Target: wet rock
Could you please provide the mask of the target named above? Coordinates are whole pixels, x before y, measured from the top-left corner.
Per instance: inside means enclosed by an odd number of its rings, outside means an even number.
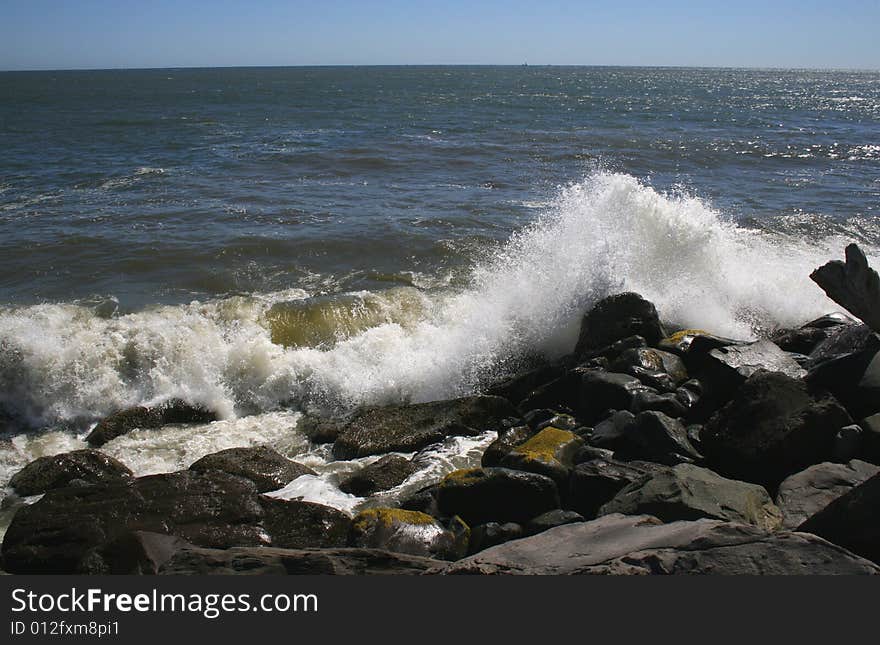
[[[808,355],[807,369],[811,369],[827,361],[855,354],[868,353],[872,354],[880,348],[880,338],[865,324],[851,324],[831,328],[826,339],[820,342]]]
[[[782,330],[775,333],[771,336],[770,340],[786,352],[808,355],[813,351],[818,344],[828,338],[830,333],[828,328],[814,327],[802,327],[798,329]]]
[[[576,400],[572,401],[572,405],[587,424],[591,424],[605,417],[609,410],[626,410],[630,409],[637,394],[652,391],[633,376],[588,369],[575,371],[580,377],[581,381]]]
[[[870,268],[864,252],[855,244],[849,244],[845,250],[845,263],[838,260],[828,262],[811,273],[810,278],[820,286],[829,297],[865,323],[876,332],[880,332],[880,277],[877,272]]]
[[[783,513],[783,528],[795,530],[809,518],[823,509],[834,500],[848,492],[858,485],[880,472],[880,467],[858,460],[853,460],[846,464],[832,463],[828,462],[812,466],[787,478],[780,484],[776,502]]]
[[[643,336],[649,345],[654,345],[665,336],[655,306],[636,293],[622,293],[601,299],[584,317],[574,355],[583,356],[593,350],[607,346],[619,340],[636,335]]]
[[[334,443],[345,426],[345,421],[341,419],[329,418],[325,418],[309,415],[304,415],[300,420],[296,428],[305,435],[312,443],[319,444]]]
[[[580,397],[580,375],[575,371],[568,371],[560,377],[541,386],[532,391],[518,406],[519,410],[527,411],[545,409],[559,410],[563,409],[572,410],[578,404]]]
[[[596,518],[601,506],[611,500],[618,492],[634,482],[642,479],[651,472],[665,468],[659,465],[651,466],[637,462],[626,463],[607,458],[599,458],[579,464],[573,469],[569,485],[569,492],[566,505],[588,519]]]
[[[191,547],[177,551],[172,558],[163,565],[160,571],[161,575],[419,575],[430,569],[441,571],[443,564],[437,560],[377,549],[346,548],[324,549],[287,549],[267,547],[238,547],[221,550],[205,548]]]
[[[524,528],[526,535],[534,535],[558,526],[585,521],[584,517],[577,512],[569,510],[556,509],[542,514],[530,520]]]
[[[84,557],[80,564],[78,573],[93,575],[156,575],[160,568],[180,550],[193,546],[181,538],[170,535],[145,531],[132,531],[123,534],[114,540],[95,549]]]
[[[880,465],[880,414],[874,414],[862,420],[859,425],[862,429],[859,452],[859,456],[863,459],[877,465]]]
[[[555,481],[558,486],[565,486],[574,463],[574,459],[584,444],[583,440],[572,432],[559,429],[551,426],[543,429],[525,442],[514,447],[502,458],[501,463],[503,467],[546,475]]]
[[[805,370],[789,355],[768,339],[749,344],[729,346],[711,350],[706,361],[703,365],[703,373],[711,380],[713,385],[734,389],[758,370],[763,370],[783,373],[793,378],[801,378],[806,375]]]
[[[805,383],[780,373],[759,371],[747,380],[734,398],[708,421],[701,434],[702,447],[709,466],[725,476],[761,484],[773,491],[784,478],[807,467],[830,459],[836,435],[841,428],[851,423],[850,417],[832,396]]]
[[[580,423],[572,416],[567,414],[557,414],[552,417],[537,424],[536,431],[540,431],[548,427],[553,427],[562,430],[574,432],[581,427]]]
[[[446,476],[439,485],[437,496],[439,510],[446,516],[459,515],[469,526],[491,522],[512,522],[523,523],[543,512],[561,507],[556,485],[551,478],[539,474],[496,467],[455,471]]]
[[[286,500],[260,496],[259,503],[263,511],[262,525],[272,545],[285,548],[330,548],[347,546],[348,537],[351,526],[351,519],[346,513],[324,505],[300,500]]]
[[[657,342],[657,348],[684,357],[686,361],[715,349],[733,345],[744,344],[742,341],[716,336],[703,330],[695,329],[683,329]]]
[[[473,396],[453,400],[398,406],[389,406],[369,408],[360,411],[347,423],[333,445],[333,455],[341,460],[391,452],[411,452],[454,435],[474,435],[487,431],[504,429],[504,420],[518,415],[507,399],[489,396]]]
[[[632,425],[627,427],[624,438],[617,448],[621,455],[631,459],[644,459],[666,464],[672,464],[690,460],[701,460],[702,456],[691,444],[688,438],[687,428],[678,420],[656,411],[646,411],[636,415]]]
[[[756,526],[705,519],[664,524],[652,516],[627,516],[612,514],[591,521],[560,526],[533,536],[492,547],[448,566],[441,572],[451,574],[507,574],[530,575],[616,574],[625,575],[666,574],[766,575],[843,574],[880,574],[880,567],[814,535],[786,532],[767,533]]]
[[[674,354],[653,348],[637,348],[626,350],[614,361],[609,366],[610,371],[629,374],[638,378],[664,374],[670,377],[673,388],[688,379],[687,370],[681,358]]]
[[[798,530],[818,535],[875,562],[880,563],[880,474],[877,474],[831,502],[823,509],[814,514],[799,526]]]
[[[435,517],[440,517],[440,512],[437,506],[436,498],[439,485],[435,483],[420,489],[400,500],[399,505],[402,509],[422,512]]]
[[[527,425],[523,425],[504,430],[500,432],[498,438],[489,445],[484,452],[481,459],[481,465],[485,467],[496,466],[500,464],[505,455],[509,453],[514,447],[528,440],[536,431]]]
[[[74,485],[81,485],[107,483],[119,483],[127,481],[132,474],[129,468],[114,458],[95,450],[85,449],[51,456],[41,457],[31,462],[11,478],[9,485],[20,495],[27,496],[41,494],[53,489]]]
[[[470,529],[461,521],[454,522],[451,529],[447,529],[431,516],[420,512],[386,508],[372,508],[361,512],[353,519],[350,541],[351,546],[366,548],[380,548],[395,552],[426,557],[432,557],[444,560],[457,560],[466,555],[470,538]]]
[[[305,474],[316,475],[315,471],[304,465],[286,458],[274,450],[266,446],[231,448],[207,455],[192,464],[190,470],[200,472],[211,470],[217,470],[246,478],[255,484],[258,492],[266,492],[280,489],[298,477]]]
[[[860,456],[862,452],[863,436],[863,429],[855,423],[844,427],[836,434],[832,450],[831,461],[838,463],[846,463]]]
[[[472,528],[471,533],[471,538],[469,546],[469,554],[471,554],[511,540],[519,539],[525,535],[523,527],[519,524],[510,522],[502,524],[495,522],[490,522],[478,525]]]
[[[362,497],[369,496],[376,492],[390,489],[401,484],[418,470],[418,466],[410,460],[398,455],[387,455],[351,474],[340,482],[339,488],[344,492]]]
[[[595,447],[613,450],[620,448],[625,444],[626,438],[630,428],[635,423],[635,415],[627,410],[622,410],[615,412],[594,427],[589,439],[589,443]]]
[[[618,492],[615,497],[600,508],[599,515],[618,513],[629,515],[652,515],[666,522],[705,518],[752,524],[766,530],[773,530],[779,527],[782,521],[782,514],[772,501],[766,490],[761,486],[724,478],[709,470],[688,464],[680,464],[674,467],[658,471],[633,482]]]
[[[831,358],[812,367],[805,379],[813,385],[829,390],[855,418],[860,418],[880,412],[880,350],[873,346],[864,350]],[[876,343],[880,347],[880,339]]]
[[[536,389],[562,376],[566,372],[563,365],[544,365],[506,379],[487,388],[486,393],[490,395],[503,397],[509,401],[518,402],[525,399]]]
[[[93,447],[98,447],[117,437],[136,429],[151,429],[171,424],[207,423],[217,420],[217,414],[202,406],[191,404],[179,399],[171,399],[158,406],[150,408],[140,406],[117,412],[110,415],[98,423],[86,438],[86,442]]]
[[[672,418],[681,418],[685,416],[687,412],[687,408],[681,402],[676,394],[669,393],[665,394],[656,394],[649,392],[640,392],[634,397],[631,409],[632,413],[639,413],[645,411],[655,411],[660,412]]]

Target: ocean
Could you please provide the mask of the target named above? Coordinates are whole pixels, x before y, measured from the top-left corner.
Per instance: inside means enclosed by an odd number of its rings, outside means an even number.
[[[470,393],[534,355],[558,356],[572,350],[581,314],[597,297],[631,289],[653,301],[669,325],[700,328],[737,338],[754,338],[838,309],[807,276],[854,240],[880,265],[880,73],[852,71],[554,67],[516,67],[341,67],[28,72],[0,73],[0,417],[9,421],[0,441],[0,484],[34,457],[79,448],[91,424],[114,410],[179,397],[211,407],[222,419],[208,426],[136,431],[103,447],[139,474],[173,471],[221,448],[265,443],[317,469],[320,476],[298,478],[286,493],[352,510],[367,502],[335,489],[336,478],[368,460],[332,461],[326,448],[311,446],[295,428],[302,411],[343,412],[364,404],[431,400]],[[492,437],[457,438],[421,457],[425,469],[392,496],[475,459]]]

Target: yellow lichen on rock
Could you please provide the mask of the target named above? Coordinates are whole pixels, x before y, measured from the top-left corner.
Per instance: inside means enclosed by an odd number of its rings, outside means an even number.
[[[372,524],[380,524],[388,528],[394,524],[427,525],[436,523],[435,518],[422,512],[393,508],[371,508],[361,512],[353,519],[353,528],[357,531],[366,531]]]
[[[443,479],[440,484],[441,487],[445,485],[465,485],[476,482],[483,477],[482,469],[478,468],[472,469],[462,469],[456,470],[446,475]]]
[[[578,439],[576,434],[549,425],[527,441],[514,448],[512,452],[519,454],[526,458],[546,462],[557,460],[558,448]]]

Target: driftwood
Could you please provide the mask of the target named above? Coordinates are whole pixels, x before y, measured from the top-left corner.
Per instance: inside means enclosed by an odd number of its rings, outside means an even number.
[[[880,277],[877,272],[869,267],[866,256],[858,246],[854,243],[847,246],[845,250],[846,262],[838,260],[828,262],[811,273],[810,278],[820,286],[830,298],[867,324],[874,331],[880,333]]]

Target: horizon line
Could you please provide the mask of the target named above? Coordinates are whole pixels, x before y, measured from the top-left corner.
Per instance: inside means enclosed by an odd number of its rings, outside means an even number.
[[[654,65],[620,64],[529,63],[378,63],[356,64],[349,63],[329,64],[290,64],[268,65],[185,65],[181,66],[83,67],[57,68],[0,68],[0,73],[72,72],[131,71],[250,69],[332,68],[355,68],[426,67],[537,67],[629,68],[638,69],[694,69],[717,70],[778,71],[859,72],[879,72],[880,67],[799,67],[765,66],[709,65]]]

